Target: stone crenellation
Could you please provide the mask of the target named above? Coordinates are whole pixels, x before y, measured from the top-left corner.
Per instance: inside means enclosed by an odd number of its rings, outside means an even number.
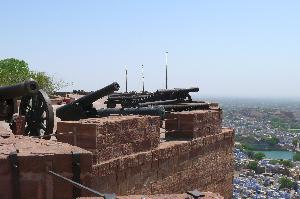
[[[143,151],[147,151],[158,147],[160,140],[160,121],[159,117],[145,116],[128,116],[124,117],[120,116],[111,116],[113,117],[99,118],[92,118],[78,121],[58,122],[57,127],[57,132],[60,133],[57,137],[58,141],[65,142],[88,150],[93,152],[94,160],[94,164],[96,164],[111,159]]]

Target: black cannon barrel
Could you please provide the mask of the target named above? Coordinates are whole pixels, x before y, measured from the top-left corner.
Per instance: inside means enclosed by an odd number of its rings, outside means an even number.
[[[190,88],[185,88],[165,89],[161,89],[151,93],[152,92],[137,93],[123,94],[121,93],[110,95],[105,103],[109,105],[110,106],[107,106],[112,108],[116,106],[116,104],[120,104],[124,108],[139,107],[143,106],[141,107],[163,104],[170,104],[174,103],[168,100],[173,100],[177,102],[191,102],[192,100],[190,93],[191,92],[198,92],[200,88],[196,87],[192,87]]]
[[[178,93],[183,92],[187,93],[190,92],[199,92],[199,88],[197,87],[192,87],[190,88],[182,88],[166,89],[162,89],[155,91],[158,93],[167,93],[180,92]]]
[[[117,82],[113,82],[113,83],[103,88],[91,93],[80,98],[74,101],[73,103],[86,104],[91,104],[99,99],[112,93],[119,90],[120,87],[118,83]]]
[[[111,108],[101,109],[97,110],[97,117],[106,117],[112,115],[145,115],[156,116],[160,116],[163,120],[165,112],[165,111],[163,107],[140,107],[138,108],[123,108],[125,109],[119,108]]]
[[[39,89],[37,82],[33,80],[29,80],[22,83],[10,86],[6,86],[0,87],[0,99],[11,99],[23,96],[29,95],[33,95],[37,93]]]
[[[210,109],[210,104],[205,102],[203,103],[186,103],[182,104],[166,105],[159,105],[159,107],[163,107],[165,110],[166,111],[171,111],[178,112],[183,111],[200,110],[206,110]]]
[[[138,106],[140,107],[144,107],[153,106],[162,105],[173,104],[177,102],[177,99],[173,100],[157,101],[151,102],[139,103]]]
[[[60,118],[62,120],[79,120],[81,119],[90,117],[96,114],[96,110],[93,106],[93,102],[97,101],[97,100],[114,92],[118,90],[120,86],[119,85],[119,84],[115,82],[103,88],[89,94],[78,99],[71,103],[58,108],[56,111],[56,116]]]
[[[166,89],[158,90],[155,92],[147,96],[139,98],[135,100],[132,100],[131,104],[135,106],[141,103],[153,102],[158,101],[162,101],[173,100],[184,101],[187,97],[191,102],[191,97],[189,94],[189,92],[198,92],[200,88],[194,87],[191,88],[183,89],[176,88],[178,89]]]
[[[126,95],[121,94],[123,95],[112,95],[107,98],[110,100],[133,100],[143,98],[149,97],[152,94],[136,94],[130,95],[124,94]]]

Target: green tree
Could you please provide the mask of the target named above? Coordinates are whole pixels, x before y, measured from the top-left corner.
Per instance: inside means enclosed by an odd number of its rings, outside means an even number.
[[[274,146],[279,143],[279,139],[273,136],[271,137],[266,137],[262,138],[262,142],[263,141],[270,145],[270,146]]]
[[[30,71],[30,77],[38,82],[39,87],[43,89],[45,91],[50,94],[64,87],[68,86],[68,84],[63,81],[60,81],[56,80],[52,77],[43,72]]]
[[[291,161],[289,160],[281,160],[280,163],[281,164],[284,166],[291,168],[293,165]]]
[[[296,161],[300,161],[300,153],[296,152],[297,153],[293,156],[293,160]]]
[[[298,140],[296,139],[295,138],[292,142],[292,143],[294,146],[295,148],[297,146]]]
[[[10,85],[17,84],[26,80],[30,78],[30,71],[28,65],[25,61],[18,60],[13,58],[8,59],[0,60],[0,85]]]
[[[254,149],[253,148],[250,144],[242,144],[243,149],[246,150],[250,151]]]
[[[288,188],[289,189],[294,188],[294,182],[286,177],[284,177],[286,176],[282,177],[279,179],[280,189],[284,188]]]
[[[261,152],[256,153],[254,155],[254,159],[260,161],[258,160],[262,160],[265,156],[265,154]]]
[[[270,160],[269,163],[274,165],[278,163],[279,164],[283,165],[283,166],[291,168],[293,165],[292,161],[288,160],[285,160],[281,159],[279,160]]]
[[[258,167],[258,162],[256,161],[253,161],[249,162],[249,163],[247,167],[249,169],[256,171]]]
[[[68,84],[63,81],[59,81],[54,79],[54,78],[43,72],[34,71],[30,71],[28,65],[25,61],[12,58],[8,59],[0,60],[0,86],[11,85],[17,84],[25,81],[31,78],[37,81],[38,84],[40,88],[44,90],[49,94],[66,86],[68,86]]]
[[[253,159],[255,154],[253,151],[249,151],[247,150],[246,152],[247,156],[251,159]]]
[[[275,137],[272,137],[268,139],[268,143],[272,146],[273,146],[279,143],[279,139]]]
[[[274,128],[282,129],[283,130],[288,129],[288,127],[284,120],[281,118],[277,117],[273,117],[271,120],[271,126]]]

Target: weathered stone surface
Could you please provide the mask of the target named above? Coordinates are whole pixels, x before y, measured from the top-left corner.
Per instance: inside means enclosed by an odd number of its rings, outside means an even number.
[[[9,157],[10,153],[17,152],[19,164],[20,180],[20,186],[21,198],[30,199],[35,198],[39,199],[50,198],[72,198],[72,185],[69,184],[49,175],[47,170],[51,170],[71,179],[73,175],[72,168],[72,153],[80,153],[81,179],[83,185],[90,186],[91,173],[92,169],[92,155],[90,152],[68,144],[52,141],[32,138],[24,136],[15,136],[13,134],[0,136],[0,199],[13,198],[12,195],[12,175]]]
[[[92,187],[101,192],[114,192],[120,195],[147,194],[159,194],[182,193],[188,190],[198,189],[202,191],[210,191],[215,193],[219,193],[226,198],[231,198],[232,194],[233,166],[233,145],[234,133],[232,129],[223,129],[220,133],[198,138],[191,141],[170,141],[162,143],[157,148],[150,151],[137,153],[109,160],[93,166]]]
[[[142,197],[146,199],[189,199],[189,195],[187,194],[158,194],[156,195],[136,195],[122,196],[118,196],[118,199],[141,199]],[[208,192],[204,192],[202,193],[206,196],[202,197],[200,198],[202,199],[221,199],[225,198],[219,195],[219,194]],[[82,197],[79,199],[101,199],[98,197]]]
[[[97,118],[93,118],[77,121],[68,121],[58,122],[57,129],[58,134],[57,139],[60,141],[84,148],[92,152],[94,156],[94,163],[96,164],[110,159],[143,151],[147,151],[155,148],[158,146],[160,139],[160,121],[159,117],[145,116],[110,116],[112,117]]]
[[[221,132],[222,114],[222,110],[197,110],[193,111],[172,112],[166,115],[165,130],[166,128],[166,137],[185,138],[196,138],[216,134]]]
[[[25,132],[25,127],[26,121],[25,116],[21,116],[20,115],[16,116],[12,119],[14,119],[14,124],[13,128],[12,133],[16,135],[23,135]]]

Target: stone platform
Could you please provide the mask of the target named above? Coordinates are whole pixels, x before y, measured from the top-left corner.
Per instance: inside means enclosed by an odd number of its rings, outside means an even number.
[[[18,181],[13,178],[13,174],[10,161],[10,153],[16,153],[19,164],[19,172],[20,194],[22,199],[66,198],[72,198],[73,186],[47,174],[49,169],[61,175],[72,179],[73,175],[72,166],[72,153],[80,153],[81,181],[83,185],[90,186],[90,180],[92,168],[92,154],[85,150],[68,144],[40,139],[36,139],[23,136],[15,136],[9,133],[4,134],[0,134],[0,199],[13,198],[13,191],[14,187],[13,182]],[[89,194],[82,192],[83,195],[89,196]]]
[[[57,140],[63,142],[64,142],[83,148],[92,152],[93,154],[95,164],[111,159],[144,151],[151,150],[159,146],[160,138],[160,121],[159,117],[145,116],[109,116],[111,117],[97,118],[93,118],[77,121],[68,121],[58,122],[57,127]]]

